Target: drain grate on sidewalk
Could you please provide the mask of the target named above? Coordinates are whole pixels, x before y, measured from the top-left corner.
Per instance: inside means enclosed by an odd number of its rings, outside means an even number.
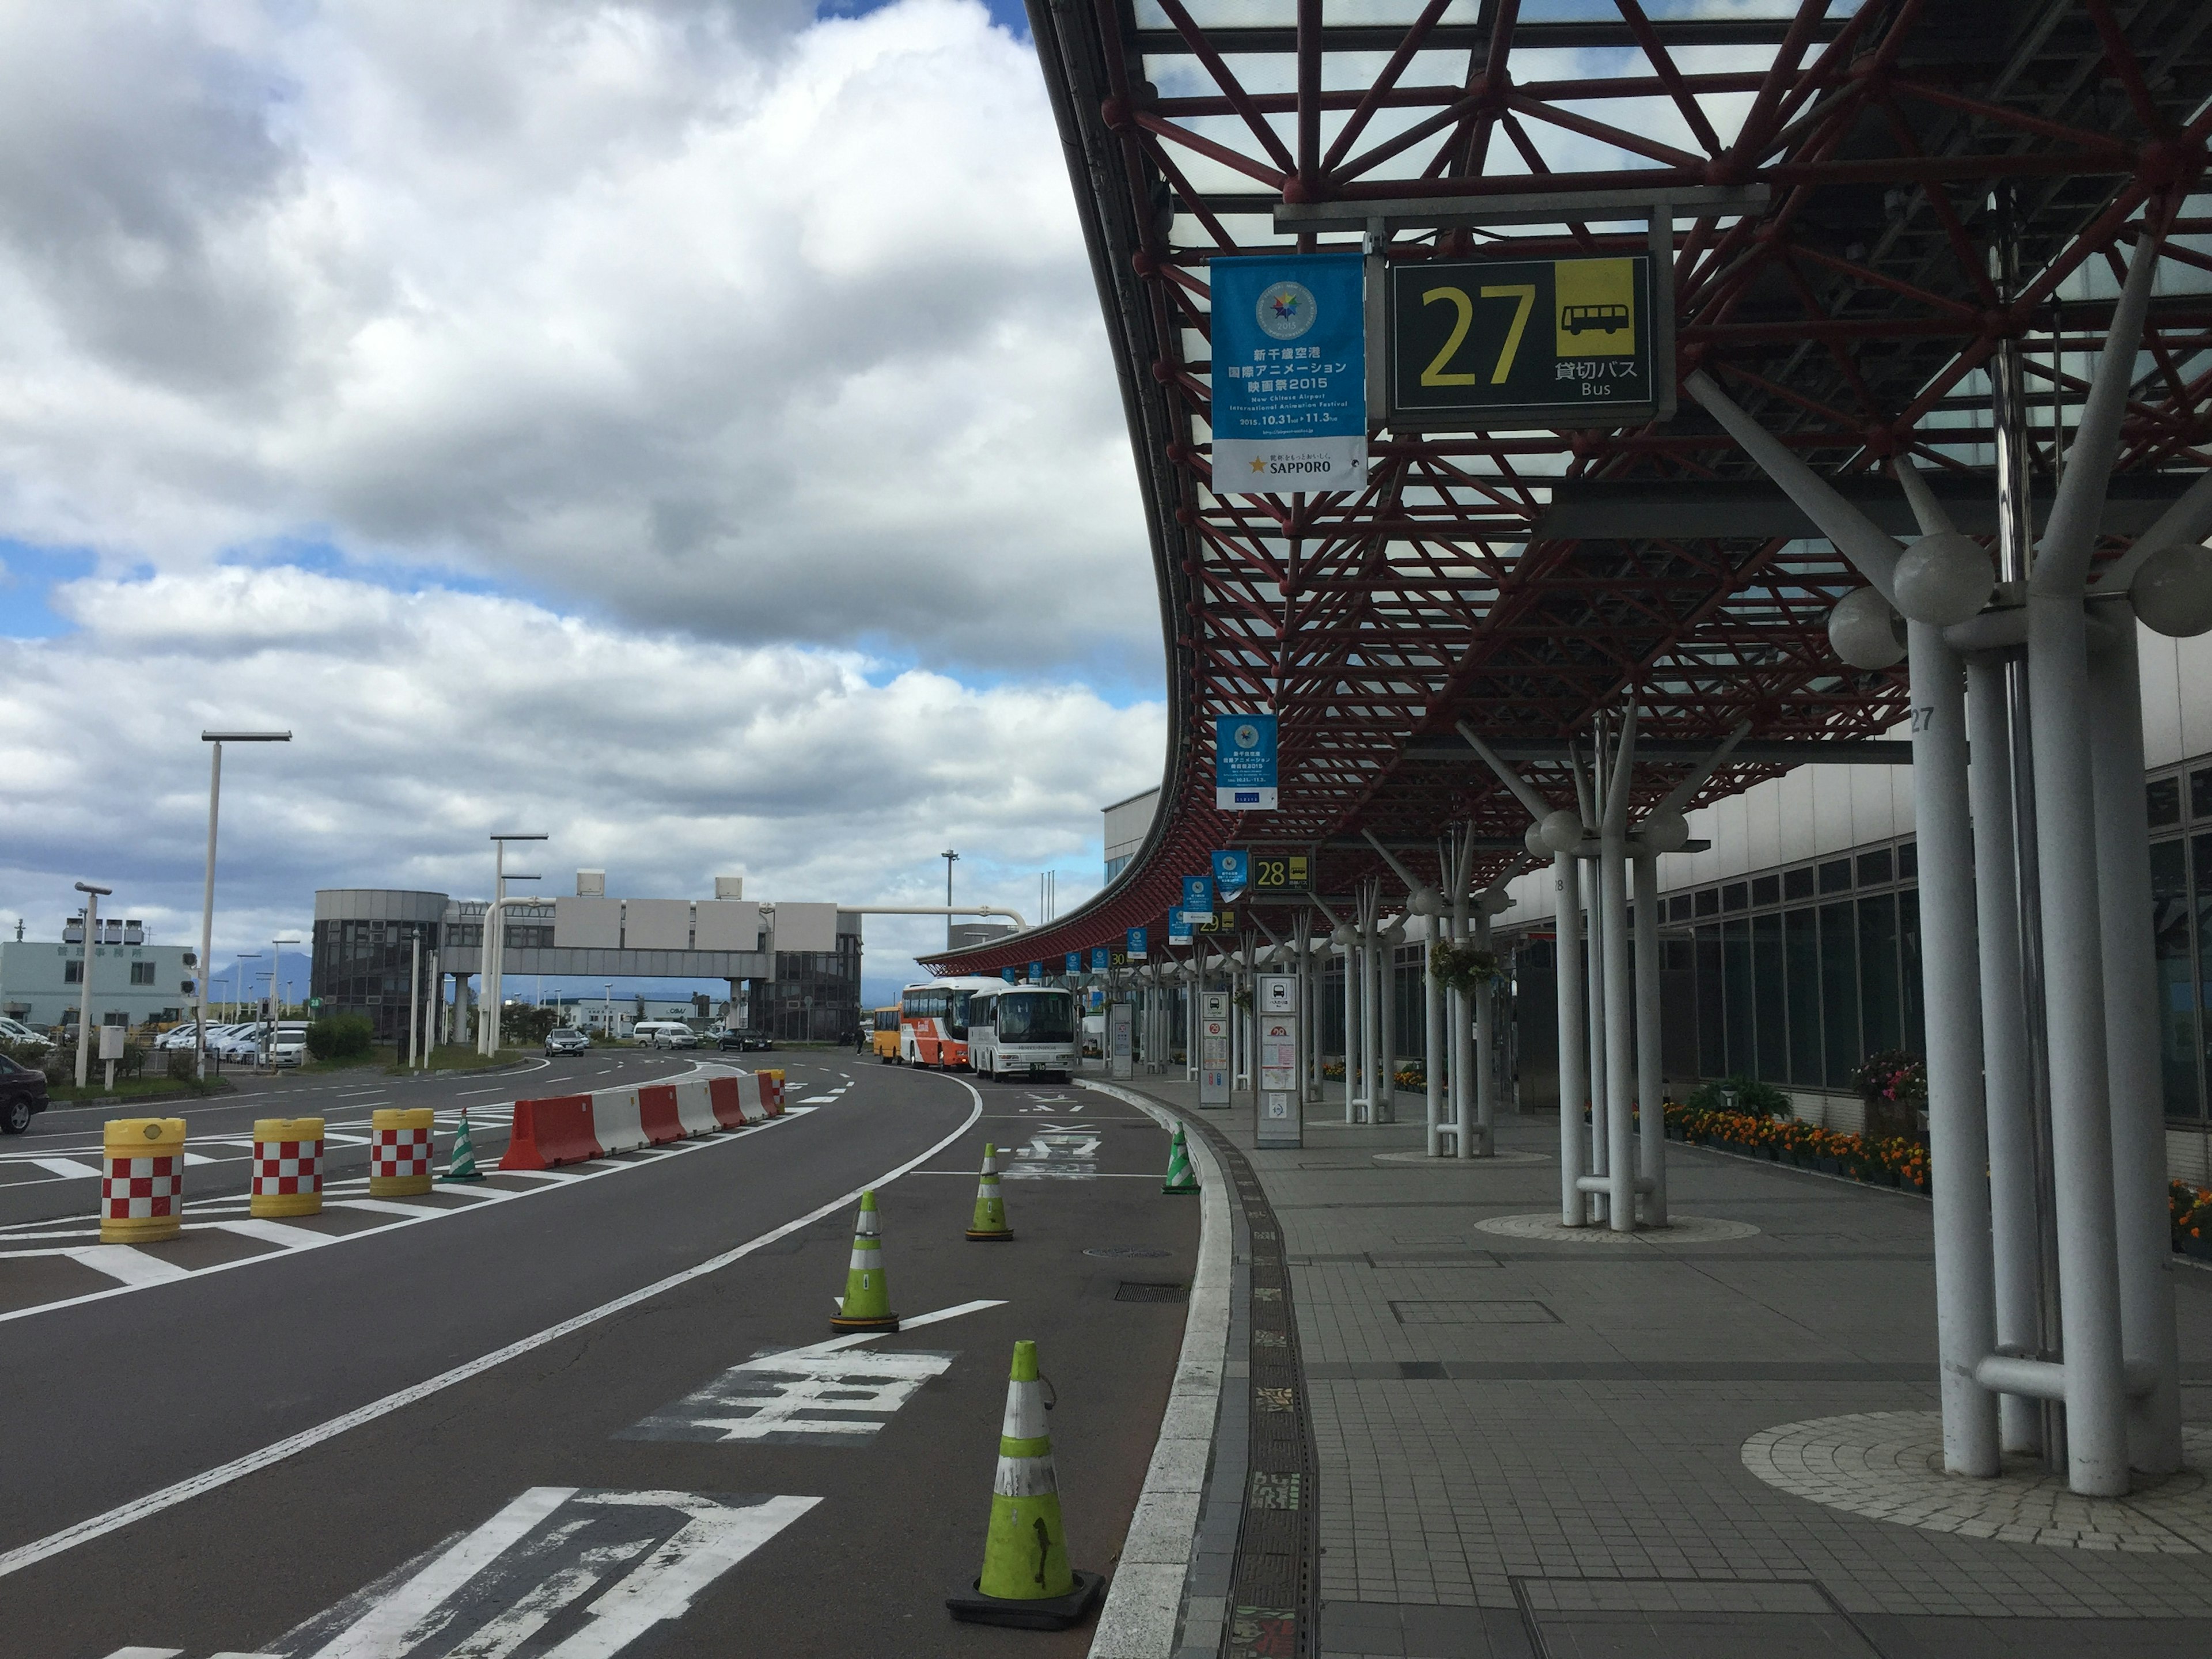
[[[1388,1304],[1400,1325],[1515,1325],[1560,1323],[1559,1317],[1547,1304],[1534,1299],[1392,1299]]]
[[[1248,1158],[1209,1122],[1185,1116],[1190,1133],[1201,1133],[1235,1187],[1247,1225],[1249,1293],[1248,1364],[1249,1452],[1245,1501],[1230,1583],[1230,1610],[1223,1659],[1313,1659],[1319,1651],[1318,1528],[1315,1494],[1317,1464],[1291,1303],[1291,1282],[1280,1224]]]

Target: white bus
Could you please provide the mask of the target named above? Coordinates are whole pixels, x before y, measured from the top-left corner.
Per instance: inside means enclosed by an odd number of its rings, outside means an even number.
[[[993,1077],[1051,1077],[1063,1082],[1070,1080],[1078,1066],[1078,1025],[1074,994],[1067,989],[1003,983],[970,994],[966,1008],[968,1054],[974,1072]]]

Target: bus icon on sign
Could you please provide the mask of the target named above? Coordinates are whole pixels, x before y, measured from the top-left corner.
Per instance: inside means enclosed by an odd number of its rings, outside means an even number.
[[[1578,336],[1587,330],[1608,333],[1630,329],[1632,323],[1629,307],[1620,304],[1588,304],[1563,307],[1559,327],[1565,334]]]

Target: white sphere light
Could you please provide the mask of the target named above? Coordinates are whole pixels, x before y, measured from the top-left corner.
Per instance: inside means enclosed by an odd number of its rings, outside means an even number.
[[[1352,946],[1358,942],[1358,930],[1352,923],[1339,923],[1333,930],[1329,936],[1332,944],[1340,946]]]
[[[1898,607],[1911,620],[1935,626],[1948,626],[1969,620],[1981,612],[1995,586],[1995,571],[1987,552],[1972,538],[1953,530],[1920,537],[1907,545],[1896,567],[1893,580]]]
[[[1393,919],[1388,926],[1379,930],[1379,938],[1382,942],[1393,945],[1401,943],[1406,934],[1405,917],[1401,916]]]
[[[1478,897],[1479,908],[1486,914],[1491,915],[1499,915],[1512,908],[1515,901],[1504,891],[1487,891]]]
[[[1579,814],[1574,811],[1562,808],[1547,814],[1538,827],[1544,849],[1550,854],[1572,854],[1584,839],[1584,830]]]
[[[2139,567],[2129,587],[2130,597],[2138,618],[2150,629],[2169,637],[2189,638],[2212,631],[2212,550],[2197,544],[2170,544],[2149,554]]]
[[[1638,828],[1638,837],[1646,848],[1656,853],[1673,853],[1680,851],[1689,840],[1689,829],[1685,817],[1680,811],[1662,809],[1649,815]]]
[[[1413,889],[1407,901],[1407,910],[1409,915],[1421,916],[1433,916],[1442,915],[1445,907],[1440,893],[1433,887],[1424,885]]]
[[[1872,671],[1893,667],[1906,655],[1906,645],[1894,613],[1879,592],[1869,586],[1848,593],[1832,611],[1828,622],[1829,640],[1838,656],[1852,667]]]
[[[1543,827],[1540,822],[1530,823],[1524,834],[1524,845],[1531,855],[1540,859],[1549,859],[1552,850],[1543,838]]]

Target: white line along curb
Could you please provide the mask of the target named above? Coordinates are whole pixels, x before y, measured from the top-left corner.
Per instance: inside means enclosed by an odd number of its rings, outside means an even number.
[[[1091,1659],[1168,1659],[1172,1654],[1210,1462],[1222,1388],[1230,1311],[1231,1230],[1224,1176],[1203,1135],[1189,1133],[1185,1143],[1200,1182],[1201,1236],[1181,1353],[1152,1456],[1089,1654]],[[1147,1114],[1171,1135],[1181,1121],[1147,1099],[1108,1085],[1080,1080],[1081,1086],[1113,1097]]]

